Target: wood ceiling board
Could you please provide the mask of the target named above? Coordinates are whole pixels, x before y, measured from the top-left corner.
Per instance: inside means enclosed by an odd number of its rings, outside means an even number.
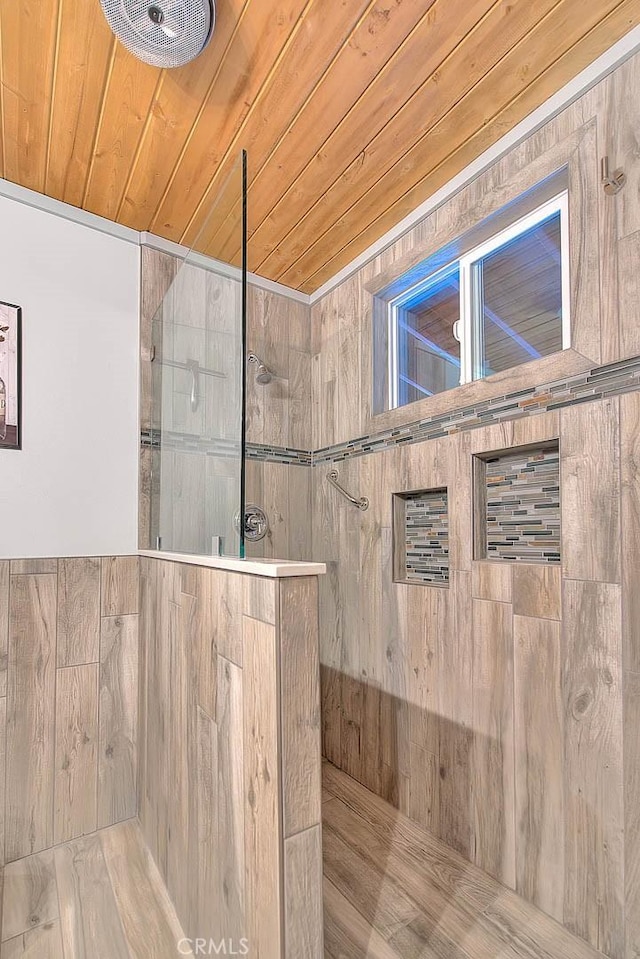
[[[332,223],[296,263],[272,278],[307,292],[315,290],[462,170],[635,25],[640,17],[640,0],[610,0],[602,5],[612,12],[601,21],[581,0],[562,0],[558,7],[507,56],[417,144],[375,183],[336,223]],[[557,57],[550,68],[540,71],[541,50],[556,50]],[[504,92],[519,89],[520,93],[492,116],[489,112],[504,99]]]
[[[2,4],[2,48],[0,62],[0,75],[3,86],[3,125],[6,178],[36,191],[44,192],[49,135],[51,97],[57,37],[58,13],[58,1],[46,3],[41,0],[22,0]]]
[[[506,0],[341,0],[329,9],[325,0],[224,0],[212,43],[195,62],[177,70],[163,72],[139,61],[112,37],[97,0],[0,0],[0,173],[7,179],[142,230],[151,230],[170,239],[191,241],[209,219],[202,240],[230,254],[237,245],[233,229],[218,223],[224,205],[212,216],[210,207],[241,147],[249,147],[250,223],[254,228],[251,265],[262,273],[310,292],[348,263],[640,21],[639,0],[623,0],[608,17],[611,0],[557,0],[567,19],[558,21],[558,35],[603,21],[565,53],[554,37],[536,47],[535,31],[522,39],[520,72],[506,48],[534,17],[542,17],[552,0],[512,0],[508,16]],[[504,60],[515,72],[491,87],[486,77],[498,76]]]
[[[193,128],[210,96],[214,95],[215,85],[230,44],[242,26],[242,21],[251,0],[225,0],[225,4],[218,4],[216,27],[210,44],[198,59],[180,69],[164,70],[153,100],[136,157],[132,165],[119,212],[119,220],[134,229],[145,230],[155,214],[159,201],[167,188]]]
[[[507,0],[437,0],[410,33],[394,55],[365,88],[354,106],[340,120],[323,143],[313,142],[314,152],[305,154],[308,161],[295,181],[279,193],[274,191],[274,169],[264,180],[271,185],[269,195],[263,196],[253,187],[251,197],[251,217],[256,226],[251,239],[251,269],[263,264],[275,274],[281,268],[278,245],[340,175],[349,168],[351,180],[358,180],[360,165],[367,162],[367,146],[385,127],[393,116],[432,78],[438,81],[443,64],[455,49],[467,42],[468,37],[496,4],[503,5]],[[456,79],[459,86],[463,81],[464,73]],[[268,261],[271,254],[276,262]]]
[[[301,21],[301,29],[297,31],[277,72],[249,115],[239,135],[243,146],[248,152],[249,164],[248,175],[250,184],[253,170],[260,168],[271,154],[285,133],[296,123],[299,113],[317,87],[319,77],[324,76],[357,24],[364,17],[368,19],[375,4],[365,0],[338,3],[327,27],[326,8],[321,0],[316,0]],[[216,173],[183,237],[183,242],[189,245],[197,241],[199,248],[215,252],[210,254],[234,264],[238,256],[237,231],[233,228],[238,217],[230,216],[231,226],[224,222],[224,209],[214,218],[207,215],[211,200],[235,158],[235,149],[220,167],[220,175]]]
[[[134,58],[118,41],[115,46],[102,101],[102,106],[83,205],[85,209],[116,221],[132,161],[136,153],[162,72]],[[75,0],[75,2],[91,2],[91,0]]]
[[[150,227],[152,231],[172,240],[179,241],[217,167],[225,156],[227,146],[246,117],[263,85],[267,82],[307,4],[304,0],[279,0],[276,16],[272,6],[264,0],[252,0],[246,16],[229,49],[211,96],[204,107],[198,123],[191,132],[187,146],[173,174]]]
[[[259,224],[273,206],[274,188],[271,174],[277,175],[278,183],[286,176],[287,184],[300,173],[313,155],[364,91],[435,0],[406,0],[399,4],[392,0],[376,0],[364,9],[364,4],[347,4],[356,11],[365,10],[360,17],[341,18],[338,30],[320,25],[324,45],[328,44],[327,55],[333,43],[333,56],[321,57],[323,69],[315,69],[319,51],[292,44],[287,61],[251,117],[243,133],[242,144],[248,150],[249,162],[248,176],[251,194],[250,226]],[[207,229],[200,237],[201,246],[230,261],[237,253],[237,247],[218,240]],[[305,96],[298,96],[299,108],[283,109],[288,86],[294,88],[303,83],[308,92]],[[326,21],[326,7],[316,4],[305,21],[305,27],[315,13]],[[315,75],[312,83],[299,80],[301,71]],[[194,241],[197,232],[192,228],[185,241]],[[216,173],[212,185],[215,190],[215,181],[223,182]],[[339,5],[333,12],[342,13]]]
[[[449,54],[443,62],[437,63],[408,101],[351,162],[340,167],[334,161],[328,169],[320,169],[315,161],[292,188],[296,192],[297,208],[307,210],[294,229],[286,222],[282,223],[276,208],[252,238],[252,244],[273,252],[264,259],[252,264],[251,268],[269,275],[282,275],[289,264],[293,264],[315,243],[321,243],[329,225],[342,223],[342,219],[360,198],[390,170],[406,184],[411,171],[405,168],[403,157],[412,156],[410,147],[420,142],[450,111],[451,105],[460,103],[470,93],[472,102],[477,103],[483,80],[502,59],[518,50],[517,59],[523,55],[518,45],[526,36],[527,41],[543,17],[558,6],[558,0],[540,0],[533,5],[525,0],[499,0],[468,35]],[[323,191],[312,195],[309,188],[314,176],[321,176],[324,171]],[[275,218],[276,233],[287,238],[274,247],[271,222]],[[326,181],[326,174],[340,173],[331,183]],[[506,89],[497,92],[499,104],[507,94]],[[337,142],[333,148],[334,155],[341,147]],[[420,146],[418,152],[421,158],[426,151]],[[411,59],[417,54],[413,49],[407,56]]]
[[[99,117],[99,107],[114,46],[116,42],[100,9],[92,3],[79,3],[74,0],[60,0],[60,13],[57,64],[52,96],[51,129],[45,186],[45,194],[77,206],[82,206]]]
[[[587,35],[580,43],[554,64],[533,84],[494,118],[441,163],[436,169],[413,187],[343,248],[330,257],[316,273],[297,287],[303,292],[312,293],[324,284],[441,188],[453,177],[489,148],[599,56],[640,22],[640,0],[627,0]]]

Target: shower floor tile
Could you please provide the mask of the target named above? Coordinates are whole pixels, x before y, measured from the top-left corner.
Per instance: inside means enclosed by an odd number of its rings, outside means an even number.
[[[183,933],[159,873],[146,847],[137,823],[131,820],[8,864],[5,868],[2,901],[2,936],[0,959],[171,959],[179,954],[178,945]]]
[[[323,827],[325,959],[603,959],[603,955],[491,877],[379,797],[327,762],[323,764]]]

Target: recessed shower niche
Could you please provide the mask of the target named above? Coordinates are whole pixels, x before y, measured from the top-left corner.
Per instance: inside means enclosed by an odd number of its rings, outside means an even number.
[[[448,586],[449,575],[448,493],[446,488],[434,489],[394,494],[394,582],[432,586]]]
[[[475,559],[484,560],[550,564],[560,564],[560,515],[559,446],[557,440],[543,445],[506,450],[474,457],[474,517]]]

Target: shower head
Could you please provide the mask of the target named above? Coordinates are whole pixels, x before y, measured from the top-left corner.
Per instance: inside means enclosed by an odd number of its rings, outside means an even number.
[[[272,373],[254,352],[250,352],[247,358],[249,363],[255,364],[257,368],[256,373],[256,382],[262,385],[270,383],[273,377]]]

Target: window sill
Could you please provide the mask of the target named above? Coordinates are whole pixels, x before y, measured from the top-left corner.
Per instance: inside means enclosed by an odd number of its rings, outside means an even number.
[[[398,408],[370,416],[364,432],[377,432],[458,410],[488,400],[492,400],[513,392],[543,386],[576,374],[589,371],[598,364],[570,348],[555,354],[512,368]]]

